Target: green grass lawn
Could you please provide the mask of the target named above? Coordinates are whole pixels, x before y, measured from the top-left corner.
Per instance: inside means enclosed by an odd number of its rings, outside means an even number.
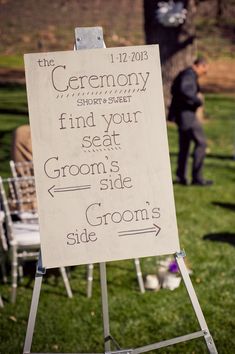
[[[235,167],[234,155],[235,129],[234,119],[235,105],[234,99],[227,96],[210,94],[206,98],[206,113],[207,119],[204,126],[208,139],[208,154],[205,165],[205,177],[213,179],[216,183],[208,188],[174,186],[177,215],[181,246],[186,251],[187,261],[193,271],[191,278],[200,302],[201,306],[219,353],[230,354],[235,353],[235,340],[234,336],[235,324],[235,219],[234,215],[235,205],[234,197]],[[174,291],[164,290],[140,294],[136,277],[133,261],[122,261],[107,264],[110,321],[111,333],[120,345],[125,348],[137,347],[197,331],[199,327],[183,284]],[[86,298],[86,267],[78,266],[71,269],[70,280],[74,295],[73,299],[68,299],[60,276],[54,271],[48,271],[43,283],[32,347],[32,352],[103,352],[101,304],[98,266],[95,267],[93,290],[93,295],[91,299]],[[26,274],[18,289],[16,305],[10,303],[10,282],[1,286],[1,292],[5,306],[0,312],[0,354],[16,354],[22,352],[33,286],[34,264],[25,268]],[[0,89],[0,175],[9,176],[10,143],[13,129],[28,121],[25,89],[19,88]],[[203,339],[198,339],[156,351],[160,353],[195,354],[208,353]],[[175,126],[169,126],[169,140],[173,173],[176,165],[177,151],[177,132]],[[158,258],[144,258],[141,263],[144,275],[156,272]]]
[[[24,68],[23,55],[17,54],[13,55],[0,55],[0,66],[1,68],[14,69],[22,69]]]

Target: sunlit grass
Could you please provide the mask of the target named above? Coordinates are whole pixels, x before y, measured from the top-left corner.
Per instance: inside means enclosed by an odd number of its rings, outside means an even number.
[[[206,95],[206,120],[204,127],[209,140],[209,150],[205,165],[204,177],[214,179],[215,185],[206,188],[174,186],[177,215],[181,247],[186,250],[188,264],[193,269],[192,280],[209,327],[215,341],[219,353],[230,354],[235,353],[235,339],[233,335],[235,324],[234,310],[235,296],[234,268],[235,251],[234,184],[235,180],[233,155],[234,151],[234,120],[235,104],[232,98],[221,95]],[[107,267],[111,332],[122,348],[133,348],[200,330],[183,283],[174,291],[165,290],[140,294],[133,261],[110,262]],[[33,341],[32,352],[103,352],[101,304],[98,266],[95,267],[93,290],[93,295],[91,299],[86,298],[86,266],[78,266],[71,269],[70,281],[74,294],[74,299],[68,299],[61,278],[56,271],[48,271],[43,283]],[[26,274],[18,289],[17,300],[15,307],[10,302],[11,282],[0,286],[5,306],[0,312],[0,354],[14,354],[22,352],[33,286],[34,263],[25,268]],[[13,128],[28,121],[26,110],[26,96],[23,88],[0,90],[0,173],[5,176],[9,174],[10,147]],[[159,350],[158,353],[195,353],[208,353],[203,338]],[[177,128],[171,124],[168,128],[173,176],[176,165],[177,141]],[[143,275],[156,273],[156,258],[151,257],[141,260]]]

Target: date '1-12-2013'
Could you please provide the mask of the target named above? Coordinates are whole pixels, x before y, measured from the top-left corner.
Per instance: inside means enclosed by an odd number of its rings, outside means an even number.
[[[118,53],[117,55],[111,54],[111,63],[122,63],[131,62],[149,60],[148,53],[145,49],[145,51],[134,51],[129,54],[125,52]]]

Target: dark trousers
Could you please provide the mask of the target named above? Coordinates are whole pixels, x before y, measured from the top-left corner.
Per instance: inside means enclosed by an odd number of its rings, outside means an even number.
[[[179,144],[178,165],[176,174],[178,178],[182,181],[187,181],[187,164],[190,150],[190,146],[191,142],[194,142],[193,162],[192,169],[192,181],[199,181],[203,179],[202,173],[203,163],[206,152],[206,140],[201,124],[197,121],[195,121],[192,127],[186,130],[179,129]]]

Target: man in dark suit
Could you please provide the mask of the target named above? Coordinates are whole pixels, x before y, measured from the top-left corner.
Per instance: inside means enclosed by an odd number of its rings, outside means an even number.
[[[200,88],[198,82],[198,78],[206,73],[208,69],[208,64],[205,58],[199,58],[194,61],[192,66],[180,72],[174,81],[171,90],[172,96],[172,100],[169,111],[168,120],[173,121],[178,125],[179,139],[179,143],[178,164],[176,173],[177,177],[177,182],[183,185],[188,185],[187,174],[187,165],[191,142],[194,142],[195,148],[194,146],[192,173],[192,185],[207,186],[212,184],[212,181],[206,180],[203,178],[202,173],[203,164],[206,152],[206,139],[201,125],[196,116],[196,111],[203,103],[199,96]]]

